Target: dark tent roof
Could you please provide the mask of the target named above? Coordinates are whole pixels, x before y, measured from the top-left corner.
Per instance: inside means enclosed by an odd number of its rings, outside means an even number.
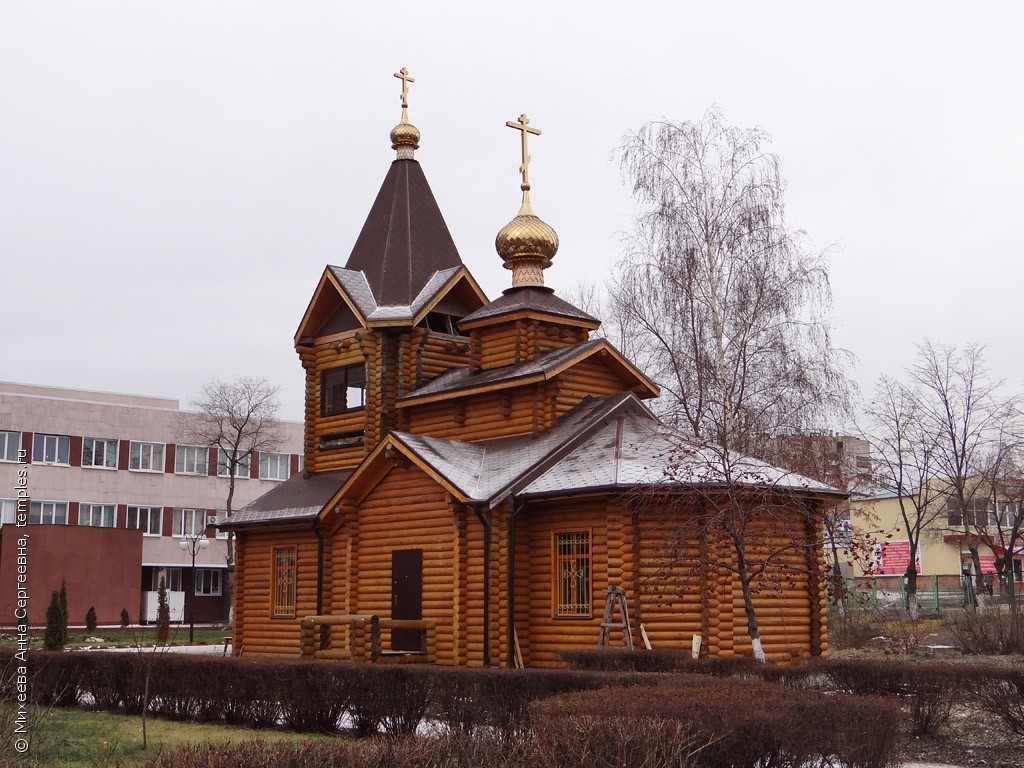
[[[461,326],[487,318],[492,318],[523,311],[532,311],[537,313],[553,315],[599,325],[601,321],[555,295],[551,289],[534,287],[520,287],[506,290],[503,295],[490,303],[466,316],[460,322]]]
[[[435,272],[464,265],[419,163],[411,159],[399,159],[392,163],[345,266],[347,270],[363,271],[377,305],[398,305],[409,306]]]

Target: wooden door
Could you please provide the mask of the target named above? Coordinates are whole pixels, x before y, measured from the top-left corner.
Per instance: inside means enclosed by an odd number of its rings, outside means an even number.
[[[391,615],[393,619],[422,620],[423,562],[423,549],[411,549],[409,550],[393,550],[392,555],[392,594]],[[392,633],[391,646],[394,651],[423,651],[424,632],[420,630],[408,629],[393,629]]]

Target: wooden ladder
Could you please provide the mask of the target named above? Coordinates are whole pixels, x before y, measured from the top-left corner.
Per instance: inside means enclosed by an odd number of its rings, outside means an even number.
[[[606,603],[599,636],[598,647],[609,646],[610,630],[615,629],[624,629],[626,645],[629,649],[634,649],[630,625],[626,596],[623,590],[617,586],[609,586],[606,591]],[[615,605],[619,608],[621,621],[617,622],[613,621]]]

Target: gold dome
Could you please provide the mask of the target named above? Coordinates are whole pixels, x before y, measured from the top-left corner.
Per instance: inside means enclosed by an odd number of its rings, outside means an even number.
[[[504,261],[506,268],[512,269],[513,262],[524,259],[542,260],[545,268],[551,265],[551,260],[558,250],[559,242],[557,234],[553,228],[534,214],[521,212],[500,230],[496,238],[495,245],[497,251]]]
[[[397,149],[400,147],[410,147],[413,149],[418,149],[421,136],[420,132],[414,125],[404,120],[393,128],[390,133],[390,137],[392,144],[392,149]]]

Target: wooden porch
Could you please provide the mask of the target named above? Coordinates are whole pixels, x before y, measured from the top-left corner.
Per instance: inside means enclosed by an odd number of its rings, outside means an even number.
[[[300,625],[300,657],[307,659],[328,659],[362,661],[372,663],[435,663],[436,635],[435,622],[430,620],[402,620],[382,618],[375,614],[365,615],[317,615],[304,617]],[[419,631],[420,645],[419,650],[384,650],[382,644],[382,629],[389,639],[394,630]]]

